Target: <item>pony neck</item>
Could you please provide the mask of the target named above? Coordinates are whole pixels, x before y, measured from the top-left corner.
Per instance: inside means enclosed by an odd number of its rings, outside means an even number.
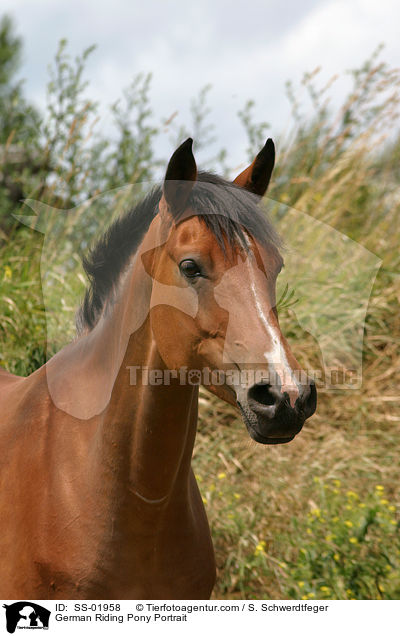
[[[132,383],[131,367],[165,371],[165,366],[159,354],[151,329],[149,311],[153,280],[143,268],[139,250],[120,282],[116,298],[109,303],[95,328],[66,347],[47,363],[46,370],[48,389],[53,402],[60,412],[81,420],[91,420],[96,430],[96,441],[100,444],[102,461],[97,466],[118,466],[122,481],[130,485],[131,492],[149,503],[163,501],[173,489],[178,474],[189,473],[197,420],[198,387],[194,386],[180,386],[179,380],[171,380],[170,384],[152,385],[138,372],[136,381]],[[179,483],[184,484],[186,479],[180,479]]]
[[[166,370],[151,335],[150,321],[148,319],[141,329],[131,336],[124,360],[117,378],[109,405],[104,414],[102,427],[106,442],[105,451],[108,455],[111,449],[117,449],[119,461],[128,447],[129,451],[125,456],[130,465],[125,466],[128,474],[123,477],[124,483],[128,477],[130,492],[147,503],[161,503],[169,497],[177,486],[186,487],[187,481],[184,477],[189,475],[190,465],[196,430],[198,399],[198,388],[194,386],[180,386],[178,380],[171,380],[169,384],[152,385],[150,379],[153,371],[162,372]],[[147,369],[144,375],[138,367]]]

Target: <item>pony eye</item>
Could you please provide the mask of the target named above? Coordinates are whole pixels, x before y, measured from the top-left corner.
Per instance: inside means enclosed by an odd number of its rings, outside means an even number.
[[[199,267],[195,261],[191,259],[184,259],[179,265],[180,270],[183,275],[188,278],[193,278],[201,276],[201,271]]]

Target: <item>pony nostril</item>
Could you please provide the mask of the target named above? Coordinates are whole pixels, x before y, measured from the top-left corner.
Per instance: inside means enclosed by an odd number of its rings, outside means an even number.
[[[271,406],[277,404],[277,396],[271,391],[272,387],[270,384],[264,383],[260,383],[252,386],[248,391],[248,399],[263,405],[267,406]]]
[[[248,389],[247,396],[249,405],[251,409],[257,412],[262,412],[270,417],[277,413],[277,409],[281,410],[288,408],[304,415],[307,420],[315,412],[317,403],[317,393],[314,381],[310,379],[309,384],[303,385],[294,407],[290,402],[290,398],[287,392],[281,392],[281,386],[272,385],[266,382],[255,384]]]

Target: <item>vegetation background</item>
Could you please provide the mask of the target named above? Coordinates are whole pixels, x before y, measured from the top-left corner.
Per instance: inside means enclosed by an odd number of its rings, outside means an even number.
[[[399,181],[400,138],[398,125],[400,72],[384,63],[380,48],[361,68],[351,71],[353,88],[335,113],[328,105],[335,81],[321,87],[317,71],[305,74],[302,80],[314,112],[305,119],[296,86],[286,85],[292,108],[292,128],[276,141],[279,156],[268,197],[325,222],[376,254],[383,261],[374,283],[364,327],[362,388],[356,390],[320,392],[317,412],[295,441],[286,446],[262,447],[250,441],[235,410],[203,392],[200,399],[200,421],[193,462],[211,525],[219,573],[214,598],[261,598],[400,599],[400,469],[398,447],[400,414],[399,315],[400,206]],[[129,183],[151,181],[160,175],[168,158],[157,156],[157,137],[161,128],[170,130],[172,147],[190,134],[204,150],[214,136],[207,99],[208,85],[192,101],[192,125],[188,131],[175,118],[155,124],[149,100],[150,75],[137,75],[118,101],[110,106],[114,124],[113,135],[104,135],[98,116],[98,105],[85,99],[85,64],[93,46],[72,60],[66,42],[62,40],[49,72],[47,111],[39,113],[25,98],[22,83],[15,80],[22,44],[7,16],[0,24],[0,366],[25,376],[46,362],[46,351],[54,352],[63,344],[56,336],[74,337],[74,314],[85,285],[79,265],[81,254],[93,238],[94,229],[87,221],[78,250],[72,247],[67,234],[53,246],[60,260],[68,259],[62,281],[61,311],[49,342],[40,270],[43,235],[19,223],[12,214],[33,214],[20,201],[30,198],[56,208],[84,210],[83,201]],[[308,368],[320,368],[315,342],[299,327],[293,304],[298,301],[288,289],[281,290],[280,319],[298,359]],[[248,160],[265,141],[269,123],[253,121],[253,102],[248,101],[237,114],[248,136]],[[350,290],[362,290],[365,282],[355,263],[351,269],[351,287],[345,279],[336,285],[334,300],[340,313],[346,311]],[[230,176],[229,156],[223,148],[202,166]],[[312,228],[301,237],[303,248],[313,254],[318,272],[318,252]],[[272,210],[273,220],[284,237],[291,231],[289,216]],[[116,198],[115,215],[127,206],[126,197]]]

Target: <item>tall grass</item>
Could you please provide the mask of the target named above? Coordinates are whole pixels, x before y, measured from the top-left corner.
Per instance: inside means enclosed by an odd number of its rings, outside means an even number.
[[[356,354],[363,367],[362,386],[354,390],[320,392],[318,411],[297,438],[287,446],[262,447],[251,442],[236,411],[209,395],[201,393],[199,428],[193,461],[212,529],[218,568],[215,598],[400,598],[399,488],[400,470],[398,453],[400,365],[399,277],[400,199],[397,187],[400,140],[396,131],[399,111],[399,72],[381,63],[378,52],[360,69],[353,72],[353,89],[337,112],[330,112],[328,100],[332,85],[318,89],[318,74],[306,74],[303,81],[314,109],[313,115],[303,119],[293,86],[288,89],[293,106],[292,132],[277,140],[277,166],[266,205],[287,244],[285,273],[277,296],[288,286],[290,302],[281,304],[280,320],[297,357],[308,370],[321,368],[321,348],[355,356],[354,335],[362,347]],[[84,65],[89,51],[74,62],[69,59],[64,42],[58,52],[49,89],[49,107],[43,121],[42,140],[47,169],[26,177],[24,195],[56,207],[73,210],[82,230],[79,242],[72,242],[69,222],[57,227],[57,219],[48,218],[46,227],[55,230],[53,281],[42,292],[40,266],[44,236],[18,224],[0,243],[0,364],[11,371],[25,376],[35,369],[73,333],[73,316],[84,286],[79,259],[94,235],[94,225],[83,204],[85,199],[138,178],[152,179],[155,165],[153,148],[158,128],[152,123],[147,94],[150,78],[138,77],[113,110],[120,135],[116,145],[96,133],[96,106],[85,101]],[[266,124],[253,122],[251,102],[239,114],[247,132],[252,154],[262,145]],[[206,89],[193,105],[193,127],[207,140]],[[104,197],[103,215],[113,201],[116,214],[129,205],[123,190]],[[355,242],[352,250],[338,239],[328,244],[324,237],[333,236],[321,221]],[[45,321],[48,305],[61,308],[50,329]],[[224,150],[214,159],[229,173]],[[382,260],[379,270],[362,247]]]

